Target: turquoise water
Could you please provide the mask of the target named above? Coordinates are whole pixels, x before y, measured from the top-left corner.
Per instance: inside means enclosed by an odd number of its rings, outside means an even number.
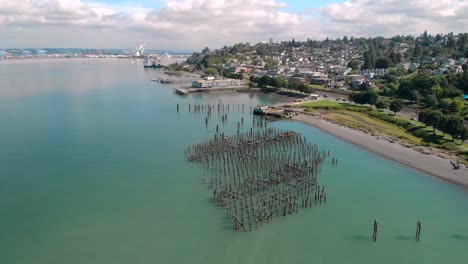
[[[0,263],[238,263],[465,263],[468,255],[468,192],[461,188],[388,161],[303,124],[285,121],[273,125],[298,131],[340,160],[337,169],[327,163],[322,170],[321,180],[327,187],[327,205],[311,208],[292,216],[277,218],[271,223],[249,233],[234,232],[223,211],[211,201],[212,193],[201,184],[202,168],[185,160],[185,146],[213,136],[217,123],[223,132],[232,133],[243,116],[247,130],[252,118],[247,114],[249,107],[281,100],[271,96],[229,92],[180,96],[173,93],[171,85],[162,85],[149,81],[162,73],[142,69],[141,61],[133,64],[128,60],[46,60],[34,61],[0,62]],[[224,127],[217,116],[205,127],[203,114],[188,113],[188,104],[215,104],[220,100],[235,105]],[[372,222],[375,218],[380,222],[379,241],[371,242]],[[421,242],[415,242],[413,238],[418,218],[423,222]],[[244,103],[244,113],[235,106]],[[180,112],[175,111],[177,102],[181,108]]]

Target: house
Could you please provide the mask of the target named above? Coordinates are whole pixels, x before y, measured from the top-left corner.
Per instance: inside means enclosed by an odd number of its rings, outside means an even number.
[[[467,64],[468,63],[467,58],[461,58],[457,60],[456,64],[459,65]]]
[[[458,73],[463,72],[463,69],[461,65],[453,65],[448,68],[451,73]]]
[[[455,65],[455,60],[447,58],[442,60],[441,60],[440,64],[440,68],[447,68],[451,66]]]
[[[410,70],[412,71],[416,70],[419,66],[419,64],[417,63],[399,63],[394,66],[397,68],[402,68],[406,70]]]
[[[449,69],[447,68],[441,68],[443,67],[436,69],[433,71],[433,75],[438,76],[444,75],[445,74],[449,72]]]
[[[288,80],[288,82],[293,83],[306,83],[306,79],[301,77],[289,77]]]
[[[296,69],[296,74],[303,75],[310,75],[312,74],[312,70],[307,68],[300,68]]]
[[[348,79],[352,80],[351,81],[351,84],[352,88],[357,89],[365,80],[366,82],[366,78],[360,75],[348,75]]]
[[[214,79],[214,77],[209,76],[203,79],[192,81],[192,87],[195,88],[212,88],[231,87],[238,87],[243,85],[242,81],[237,79],[227,79],[229,78],[221,79]]]
[[[331,79],[323,77],[319,77],[317,78],[313,78],[311,79],[311,83],[317,85],[327,85],[331,84]]]
[[[370,69],[366,69],[364,70],[358,71],[358,74],[363,76],[368,79],[371,79],[375,77],[382,77],[386,75],[389,71],[388,69],[376,69],[368,70]]]

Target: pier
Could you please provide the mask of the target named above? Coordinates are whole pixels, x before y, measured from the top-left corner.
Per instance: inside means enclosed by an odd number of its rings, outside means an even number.
[[[176,93],[181,95],[185,95],[189,93],[200,92],[222,91],[236,91],[250,89],[246,86],[232,86],[230,87],[220,87],[204,88],[186,87],[176,88],[174,89]]]
[[[153,79],[150,81],[157,82],[164,84],[185,84],[190,83],[194,80],[186,79],[162,79],[157,78]]]

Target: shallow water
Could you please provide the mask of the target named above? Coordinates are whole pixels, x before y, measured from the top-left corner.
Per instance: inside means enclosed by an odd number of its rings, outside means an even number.
[[[340,161],[337,169],[326,163],[319,180],[327,187],[327,204],[307,209],[296,215],[276,218],[273,222],[249,233],[234,232],[223,211],[213,203],[211,191],[201,184],[202,168],[185,160],[185,146],[212,137],[218,123],[223,132],[234,133],[239,119],[244,116],[245,128],[252,122],[248,110],[251,106],[279,101],[277,97],[254,94],[228,92],[179,96],[172,91],[173,85],[163,85],[149,81],[156,76],[162,76],[161,72],[143,69],[140,61],[134,64],[129,60],[40,60],[30,61],[0,62],[0,263],[246,263],[465,263],[468,252],[468,191],[384,159],[303,124],[289,121],[275,122],[273,126],[296,130],[321,147],[328,150]],[[228,124],[223,127],[218,116],[205,125],[204,114],[188,113],[188,104],[216,104],[219,99],[234,105],[246,104],[244,114],[240,107],[230,111]],[[380,222],[379,242],[371,242],[372,222],[375,218]],[[423,224],[420,243],[413,240],[418,218]],[[176,103],[180,103],[180,113],[176,111]]]

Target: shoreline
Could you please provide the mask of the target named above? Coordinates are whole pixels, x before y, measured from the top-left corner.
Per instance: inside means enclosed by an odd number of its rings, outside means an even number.
[[[291,119],[314,127],[324,132],[372,153],[414,169],[418,171],[461,186],[468,189],[468,169],[462,168],[454,170],[448,159],[433,155],[424,154],[408,147],[403,146],[397,143],[393,143],[367,134],[363,132],[335,124],[315,116],[303,114],[299,114]]]

